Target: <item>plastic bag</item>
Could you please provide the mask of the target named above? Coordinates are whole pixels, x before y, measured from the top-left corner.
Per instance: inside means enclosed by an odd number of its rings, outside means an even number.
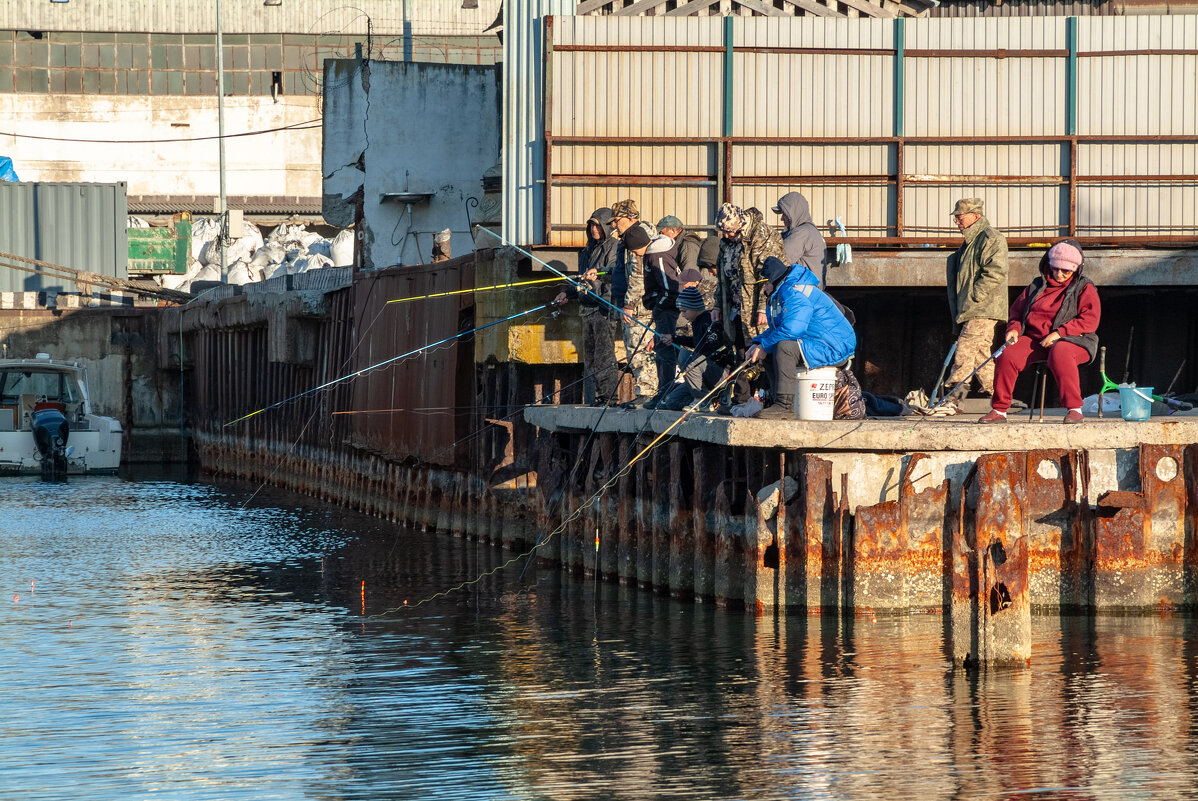
[[[1104,414],[1110,412],[1118,414],[1121,409],[1119,394],[1116,392],[1107,392],[1103,397],[1103,410]],[[1083,414],[1096,414],[1098,411],[1098,395],[1090,395],[1083,399],[1082,407],[1081,407]]]

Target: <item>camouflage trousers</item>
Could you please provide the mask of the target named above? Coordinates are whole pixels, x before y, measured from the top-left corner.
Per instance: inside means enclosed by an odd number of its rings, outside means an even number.
[[[652,353],[648,352],[649,342],[654,335],[643,326],[652,326],[652,314],[649,310],[638,309],[634,316],[642,325],[632,322],[621,320],[625,347],[629,362],[628,367],[634,379],[636,395],[642,400],[646,400],[657,393],[657,373],[656,366]]]
[[[585,374],[592,379],[596,396],[603,401],[615,401],[619,377],[615,354],[615,325],[603,309],[581,316],[583,331],[582,354]]]
[[[997,347],[1002,321],[991,319],[973,319],[965,322],[958,336],[956,349],[950,373],[945,385],[946,391],[955,386],[988,358]],[[978,384],[983,394],[992,395],[994,390],[995,363],[992,359],[976,373],[971,383]],[[967,385],[957,392],[958,399],[964,397],[971,386]]]

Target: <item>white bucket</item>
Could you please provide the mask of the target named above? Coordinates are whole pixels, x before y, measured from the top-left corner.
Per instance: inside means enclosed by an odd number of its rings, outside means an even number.
[[[795,408],[796,419],[805,420],[834,420],[834,401],[837,371],[837,367],[823,367],[810,370],[798,370],[796,375]]]

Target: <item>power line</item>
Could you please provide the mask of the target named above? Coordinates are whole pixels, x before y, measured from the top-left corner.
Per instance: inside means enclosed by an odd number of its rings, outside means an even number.
[[[93,143],[106,144],[149,144],[195,142],[222,139],[220,135],[185,138],[162,139],[123,140],[70,138],[43,136],[0,131],[0,136],[9,136],[18,138],[58,142]],[[316,129],[321,127],[319,118],[274,128],[230,134],[225,134],[224,139],[287,131]]]

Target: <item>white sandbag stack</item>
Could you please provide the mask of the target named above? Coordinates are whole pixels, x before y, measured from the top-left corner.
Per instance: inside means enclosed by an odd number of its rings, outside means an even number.
[[[331,240],[309,231],[301,224],[280,224],[264,239],[258,225],[246,221],[244,235],[229,244],[226,253],[229,284],[241,285],[327,267],[353,265],[353,231],[343,231]],[[192,226],[191,256],[188,272],[181,276],[163,276],[159,279],[164,287],[188,292],[194,281],[220,281],[219,222],[214,218],[194,218]]]

